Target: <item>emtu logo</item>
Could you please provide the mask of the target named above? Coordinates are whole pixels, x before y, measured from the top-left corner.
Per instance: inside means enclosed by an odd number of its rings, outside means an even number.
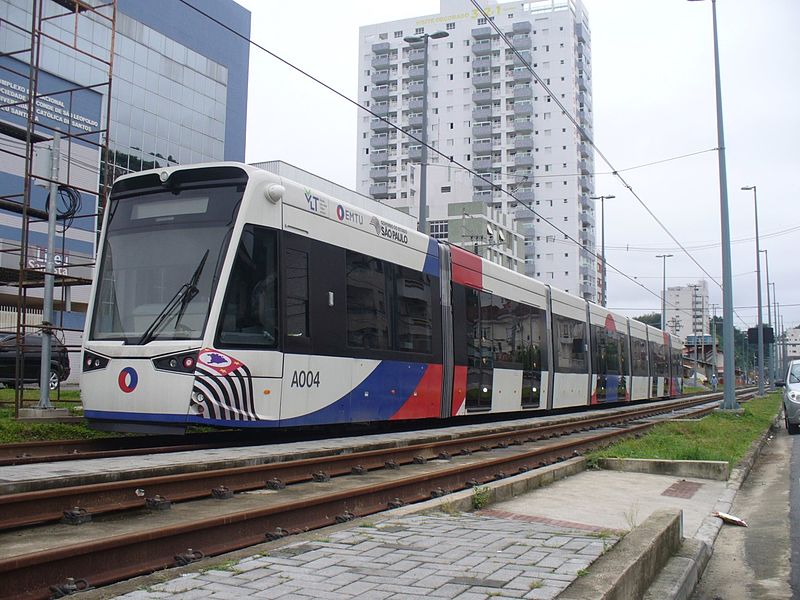
[[[118,378],[118,384],[121,390],[125,393],[131,393],[136,387],[138,383],[138,373],[131,367],[126,367],[120,371]]]

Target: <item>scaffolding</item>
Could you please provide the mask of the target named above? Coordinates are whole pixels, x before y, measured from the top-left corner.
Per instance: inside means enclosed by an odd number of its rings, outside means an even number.
[[[31,233],[41,234],[41,224],[47,222],[48,207],[58,210],[61,223],[61,253],[54,274],[62,311],[69,308],[72,286],[90,285],[94,254],[83,263],[65,262],[67,230],[76,219],[91,219],[90,235],[96,239],[97,219],[103,212],[113,178],[109,149],[112,79],[117,10],[117,0],[32,0],[25,10],[11,3],[6,18],[0,15],[0,30],[5,30],[4,45],[0,51],[0,162],[19,171],[22,178],[21,189],[0,189],[0,210],[21,216],[19,243],[4,243],[0,249],[0,286],[17,287],[16,309],[15,416],[19,414],[23,396],[25,344],[29,331],[51,331],[63,337],[66,332],[80,330],[64,326],[63,313],[59,324],[38,322],[28,317],[31,301],[28,296],[28,289],[42,287],[45,275],[44,260],[30,246]],[[61,138],[60,176],[56,182],[51,177],[48,163],[53,135]],[[43,65],[55,56],[64,57],[67,64],[81,65],[75,69],[75,84],[59,69],[45,69]],[[58,185],[59,198],[45,198],[40,209],[34,200],[36,186]],[[97,120],[75,110],[88,97],[96,99]],[[81,198],[96,198],[97,211],[81,212]],[[18,270],[12,266],[14,255],[18,255]],[[64,211],[59,210],[59,200],[68,205]],[[30,21],[20,22],[19,14],[25,14]]]

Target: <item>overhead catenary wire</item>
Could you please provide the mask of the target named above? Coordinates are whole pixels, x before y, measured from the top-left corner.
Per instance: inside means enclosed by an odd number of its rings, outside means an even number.
[[[491,185],[497,190],[509,197],[520,206],[527,208],[534,216],[544,220],[547,224],[597,260],[602,259],[599,255],[585,247],[576,239],[537,212],[532,206],[521,201],[509,190],[497,184],[471,168],[439,150],[398,125],[380,115],[296,65],[257,42],[235,30],[186,0],[177,0],[183,4],[254,47],[264,52],[276,60],[326,89],[343,100],[386,124],[396,131],[404,134],[419,144],[424,145],[431,151],[479,179]],[[660,299],[660,293],[654,291],[604,259],[606,268],[616,272],[653,296]],[[597,151],[602,155],[591,140],[558,100],[554,98],[562,110]],[[716,283],[719,284],[687,251],[687,255]],[[526,66],[537,80],[541,81],[526,61]],[[518,56],[519,55],[504,35],[496,29]],[[693,314],[670,304],[671,307],[688,315]],[[473,1],[478,8],[486,17],[485,11]],[[671,238],[680,245],[677,239],[670,233]],[[604,161],[613,169],[608,160],[603,157]],[[653,213],[653,217],[666,230]],[[634,191],[626,184],[632,193],[638,197]]]

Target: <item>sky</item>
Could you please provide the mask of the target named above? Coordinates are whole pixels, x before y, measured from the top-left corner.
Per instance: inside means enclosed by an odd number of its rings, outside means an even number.
[[[722,280],[720,206],[711,2],[688,2],[684,0],[584,0],[590,20],[595,147],[596,194],[616,196],[605,202],[606,253],[608,268],[608,307],[630,316],[659,311],[663,264],[656,254],[675,254],[666,263],[667,285],[684,285],[708,278],[711,303],[722,305]],[[800,110],[796,109],[800,92],[800,53],[796,45],[796,27],[800,20],[800,3],[796,0],[718,0],[717,7],[732,257],[735,327],[754,326],[757,319],[756,264],[753,192],[740,187],[757,185],[761,247],[768,251],[770,281],[774,283],[786,327],[800,325],[800,207],[796,197],[800,172]],[[355,189],[357,108],[254,46],[251,50],[246,160],[250,162],[279,159]],[[269,0],[236,0],[252,12],[252,40],[351,98],[357,98],[358,28],[363,25],[439,13],[439,0],[356,0],[288,2]],[[706,272],[693,263],[642,205],[646,205]],[[633,167],[693,154],[688,157],[639,168]],[[600,246],[600,210],[597,206],[598,254]],[[766,308],[766,284],[762,285],[763,303]],[[614,269],[636,279],[633,283]]]

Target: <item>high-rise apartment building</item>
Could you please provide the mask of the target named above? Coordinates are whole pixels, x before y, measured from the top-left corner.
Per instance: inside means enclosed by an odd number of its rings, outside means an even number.
[[[667,331],[685,341],[690,336],[698,336],[710,334],[710,310],[708,284],[706,280],[701,280],[694,284],[683,286],[672,286],[667,288],[665,313]]]
[[[561,108],[576,119],[587,136],[592,134],[590,38],[587,13],[579,0],[540,0],[529,2],[486,2],[483,9],[512,45],[508,44],[469,0],[441,0],[440,13],[361,27],[359,50],[359,102],[421,140],[423,122],[427,122],[427,143],[445,155],[428,152],[428,172],[452,167],[450,157],[485,177],[490,183],[474,177],[471,198],[451,198],[447,202],[479,201],[514,216],[525,239],[525,274],[577,295],[596,301],[599,287],[597,264],[593,255],[595,240],[593,150]],[[413,168],[420,163],[422,152],[419,142],[363,111],[358,118],[357,190],[376,199],[418,214],[419,192],[413,181]],[[426,187],[429,204],[441,203],[440,187],[429,183]],[[447,37],[430,37],[425,44],[404,41],[404,37],[446,32]]]

